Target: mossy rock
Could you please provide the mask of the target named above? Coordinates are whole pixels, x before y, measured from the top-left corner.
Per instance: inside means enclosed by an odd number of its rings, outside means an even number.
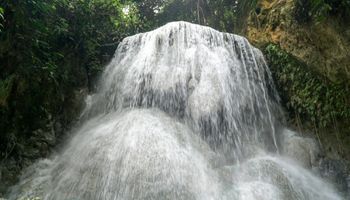
[[[348,82],[339,82],[335,83],[316,71],[300,60],[283,50],[277,45],[273,44],[269,44],[264,47],[264,51],[274,78],[276,84],[282,100],[282,104],[286,110],[291,124],[303,131],[311,132],[315,133],[319,141],[323,145],[325,150],[334,157],[341,157],[342,155],[350,159],[349,155],[350,151],[350,87]]]

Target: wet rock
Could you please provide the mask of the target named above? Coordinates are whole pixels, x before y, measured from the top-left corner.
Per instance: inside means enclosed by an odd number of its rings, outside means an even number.
[[[327,158],[320,161],[319,170],[322,177],[335,184],[336,188],[341,192],[345,194],[349,195],[350,189],[349,191],[350,185],[350,176],[349,169],[347,169],[348,164],[344,161],[343,160],[329,159]]]
[[[42,127],[31,132],[29,137],[21,142],[16,143],[16,157],[11,157],[1,161],[0,166],[0,197],[6,193],[9,187],[17,182],[22,170],[40,158],[47,157],[51,153],[53,149],[60,141],[60,139],[64,137],[64,133],[70,128],[71,124],[75,122],[78,118],[82,108],[83,108],[83,100],[87,93],[87,89],[80,89],[75,91],[73,97],[64,105],[64,109],[60,115],[61,116],[55,116],[49,113],[48,114],[46,119],[43,119],[43,125]]]
[[[0,165],[0,197],[4,195],[7,190],[8,187],[15,183],[18,179],[18,175],[21,168],[20,167],[14,159],[10,159],[5,161]]]
[[[54,129],[55,133],[63,133],[64,131],[63,127],[60,121],[56,121],[54,124]]]
[[[283,131],[283,137],[284,137],[282,146],[283,154],[291,158],[296,161],[302,166],[306,168],[310,168],[314,167],[318,165],[318,160],[319,160],[321,156],[321,152],[318,143],[312,138],[307,138],[298,136],[297,133],[287,129]]]

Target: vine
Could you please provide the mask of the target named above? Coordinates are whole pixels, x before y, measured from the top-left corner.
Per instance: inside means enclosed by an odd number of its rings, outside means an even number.
[[[282,94],[283,103],[289,112],[299,116],[304,120],[311,121],[319,127],[329,127],[333,125],[335,120],[345,121],[350,118],[349,85],[345,83],[334,83],[330,81],[325,77],[312,71],[306,64],[284,51],[278,46],[270,43],[265,49],[266,56],[269,62],[273,74],[279,90]]]

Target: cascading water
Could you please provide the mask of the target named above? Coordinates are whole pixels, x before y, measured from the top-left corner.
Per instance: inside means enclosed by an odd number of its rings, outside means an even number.
[[[210,28],[183,22],[173,22],[151,32],[136,35],[124,39],[117,49],[114,59],[107,67],[102,77],[98,92],[88,98],[89,102],[83,114],[84,120],[73,137],[60,154],[53,158],[41,161],[26,170],[19,185],[12,187],[9,199],[15,199],[21,197],[41,197],[45,199],[82,199],[86,200],[107,199],[172,199],[225,200],[304,199],[317,200],[342,199],[331,186],[303,167],[281,155],[281,151],[284,147],[282,132],[286,132],[277,118],[282,118],[279,108],[277,95],[268,68],[260,51],[250,45],[246,39],[236,35],[218,32]]]

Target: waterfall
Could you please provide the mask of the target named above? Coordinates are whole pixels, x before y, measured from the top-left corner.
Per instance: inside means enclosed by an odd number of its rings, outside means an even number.
[[[298,137],[283,127],[283,116],[279,104],[279,99],[262,53],[241,36],[219,32],[211,28],[184,22],[173,22],[150,32],[135,35],[124,39],[119,46],[113,59],[102,75],[97,93],[88,97],[88,104],[82,115],[82,121],[61,152],[49,159],[41,160],[26,170],[20,182],[10,190],[9,199],[15,199],[23,197],[39,197],[52,200],[71,199],[91,200],[104,199],[123,200],[127,199],[226,200],[245,200],[292,199],[319,200],[342,199],[331,185],[320,178],[299,160],[287,156],[286,149],[294,149],[290,138]],[[306,156],[307,162],[312,162],[312,155],[302,154]]]

